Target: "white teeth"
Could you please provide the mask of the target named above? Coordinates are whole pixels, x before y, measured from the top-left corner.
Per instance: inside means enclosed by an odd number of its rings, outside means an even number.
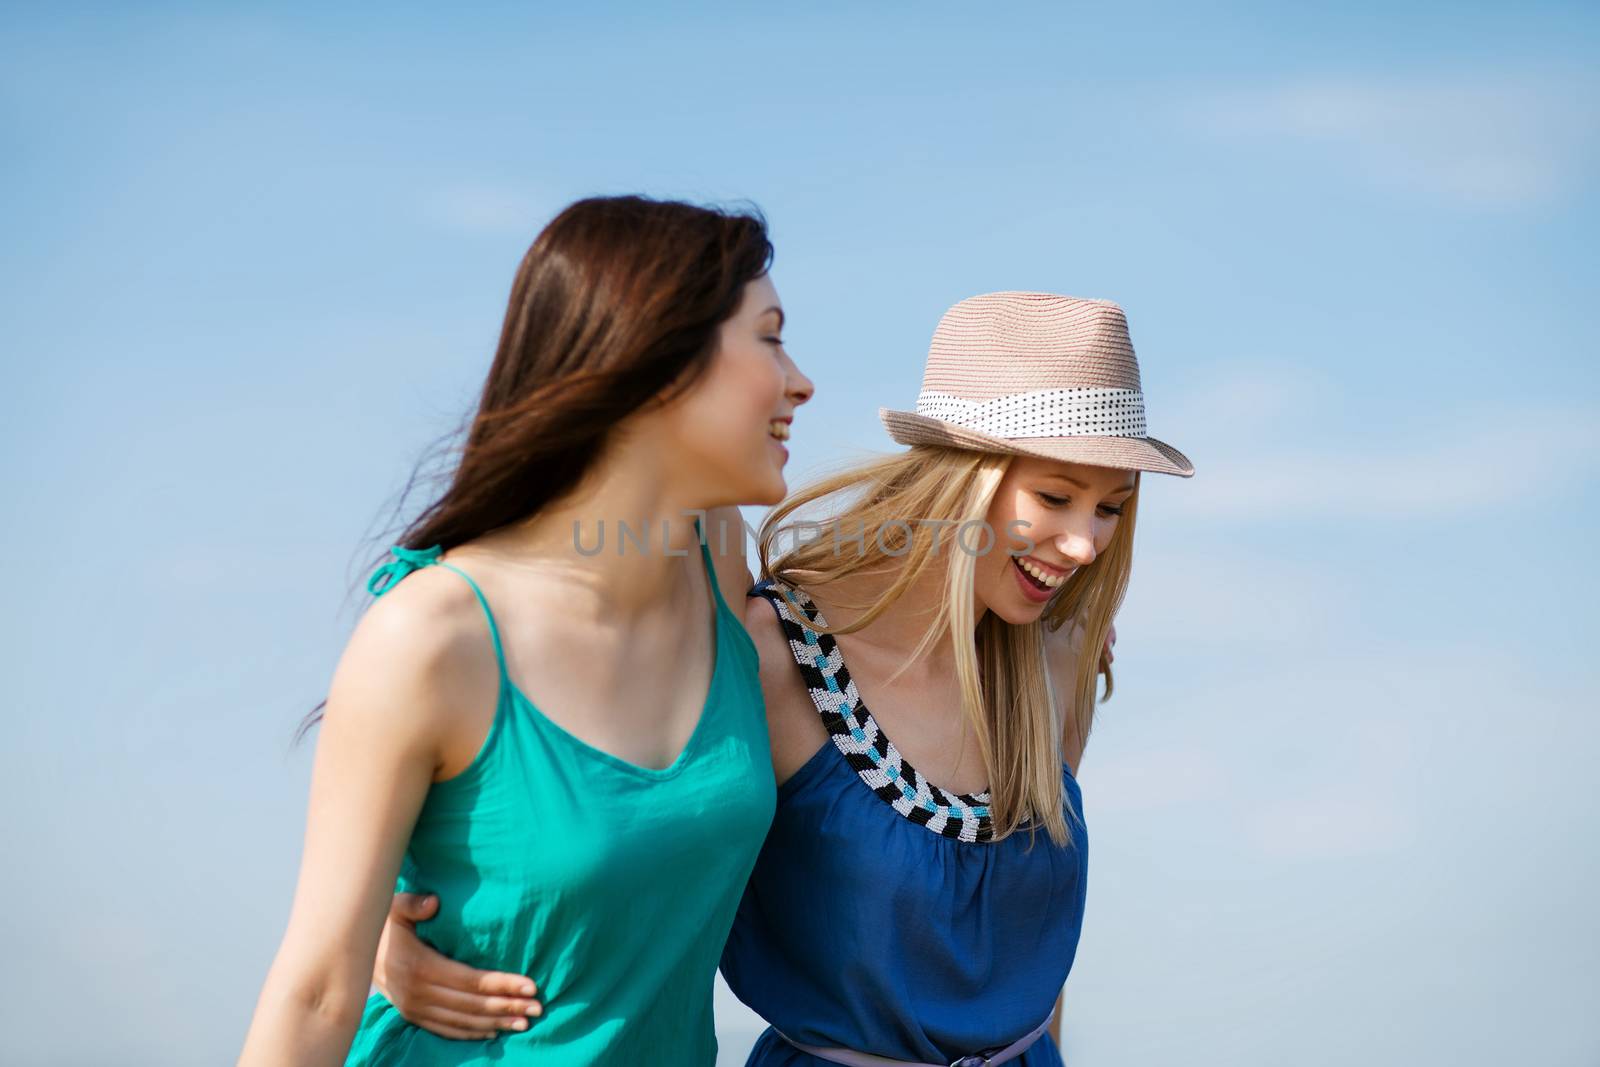
[[[1049,588],[1058,588],[1064,581],[1067,576],[1051,574],[1026,559],[1018,559],[1018,564],[1024,571],[1038,580]]]
[[[772,420],[769,424],[769,435],[776,439],[781,441],[789,439],[790,435],[789,424],[780,420]]]

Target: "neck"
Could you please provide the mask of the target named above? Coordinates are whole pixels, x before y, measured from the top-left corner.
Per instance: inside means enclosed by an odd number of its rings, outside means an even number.
[[[682,587],[686,559],[699,569],[701,552],[694,525],[696,510],[708,506],[702,494],[672,475],[669,450],[633,447],[603,459],[578,489],[527,519],[481,539],[487,548],[585,591],[597,611],[632,612],[664,602]]]
[[[858,633],[874,644],[910,655],[926,635],[944,600],[945,560],[933,560],[886,611]],[[900,573],[901,561],[890,559],[856,572],[822,589],[820,596],[808,588],[806,592],[823,603],[825,616],[831,625],[844,625],[862,616],[865,607],[887,592]],[[947,639],[936,642],[925,650],[916,665],[929,671],[953,673],[953,653]],[[974,597],[973,631],[988,609]]]

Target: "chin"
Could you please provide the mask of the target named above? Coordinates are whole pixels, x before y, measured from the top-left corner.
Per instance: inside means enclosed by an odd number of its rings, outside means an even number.
[[[787,494],[787,485],[781,474],[768,473],[765,477],[752,478],[744,482],[744,488],[739,497],[739,502],[753,505],[772,506],[781,502]]]
[[[775,492],[751,495],[747,502],[753,506],[773,507],[782,502],[786,494],[785,490],[781,489]]]
[[[1050,604],[1019,603],[1014,600],[1009,600],[997,607],[992,607],[991,611],[1007,624],[1021,626],[1037,622],[1043,617]]]
[[[719,506],[753,505],[770,506],[779,503],[787,493],[787,486],[781,471],[773,469],[769,464],[763,467],[731,466],[724,463],[716,468],[706,464],[704,483]]]
[[[1025,625],[1038,619],[1049,604],[1037,605],[1027,602],[1012,589],[1002,586],[977,590],[980,602],[986,605],[989,612],[1005,623],[1012,625]]]
[[[781,474],[777,474],[766,480],[764,491],[757,503],[769,505],[775,505],[781,502],[788,493],[788,489],[786,481]]]

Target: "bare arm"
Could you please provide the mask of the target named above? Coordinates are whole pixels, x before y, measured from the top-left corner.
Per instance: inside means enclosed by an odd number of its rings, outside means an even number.
[[[1047,650],[1051,657],[1049,665],[1058,695],[1072,692],[1082,632],[1073,628],[1070,636],[1066,627],[1047,637]],[[1087,740],[1079,732],[1075,718],[1068,708],[1063,716],[1062,754],[1064,760],[1076,775],[1080,768]],[[1049,1029],[1052,1036],[1059,1046],[1064,1005],[1064,989],[1056,1001],[1055,1014]],[[1102,654],[1103,663],[1109,664],[1114,659],[1113,646],[1116,639],[1114,623],[1108,633]]]
[[[343,1063],[366,1001],[372,962],[404,849],[440,759],[440,706],[448,707],[441,683],[449,648],[386,603],[368,613],[347,647],[332,685],[315,757],[302,864],[288,927],[264,985],[239,1062],[242,1067],[284,1067]]]

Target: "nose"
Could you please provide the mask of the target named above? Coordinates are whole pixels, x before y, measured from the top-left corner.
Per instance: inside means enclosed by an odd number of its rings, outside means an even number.
[[[1083,567],[1092,564],[1097,556],[1092,530],[1076,523],[1054,536],[1053,541],[1054,547],[1064,557],[1078,567]]]
[[[810,400],[814,393],[814,385],[810,379],[804,375],[792,359],[785,353],[785,396],[793,405],[798,406]]]

